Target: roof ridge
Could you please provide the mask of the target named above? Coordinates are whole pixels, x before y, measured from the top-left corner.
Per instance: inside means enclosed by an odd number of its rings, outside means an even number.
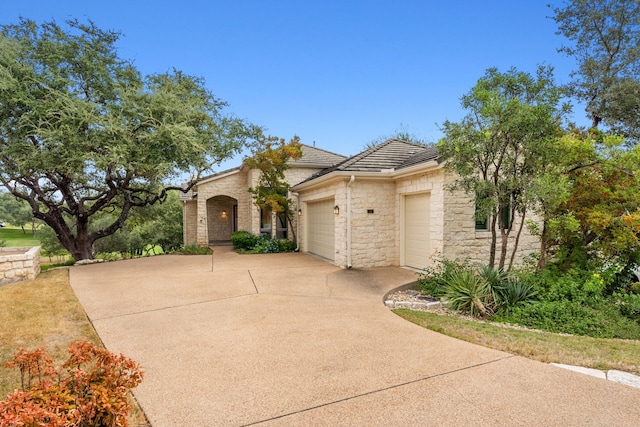
[[[337,153],[321,148],[315,146],[311,146],[307,144],[301,143],[301,145],[317,150],[322,151],[327,153],[345,158],[348,158],[345,155]]]

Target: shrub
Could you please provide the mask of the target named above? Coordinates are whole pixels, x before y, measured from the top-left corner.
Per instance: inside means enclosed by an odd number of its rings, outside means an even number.
[[[235,250],[251,250],[261,241],[261,236],[253,234],[247,231],[237,231],[231,234],[231,240]]]
[[[4,400],[0,402],[0,425],[5,426],[21,425],[32,426],[127,426],[127,416],[131,406],[127,402],[127,394],[142,381],[143,373],[140,367],[136,362],[121,355],[115,355],[88,342],[79,342],[71,345],[68,350],[69,358],[60,368],[56,369],[51,359],[45,355],[45,347],[32,351],[20,350],[6,365],[11,368],[19,368],[21,376],[21,389],[12,393]]]
[[[541,301],[534,304],[514,307],[506,313],[497,313],[493,320],[513,323],[528,327],[559,333],[566,333],[576,335],[585,335],[600,338],[640,339],[640,330],[637,323],[622,316],[619,311],[610,305],[603,304],[595,308],[573,301]]]
[[[293,251],[296,247],[296,243],[286,239],[270,239],[266,237],[262,237],[252,250],[252,252],[259,253],[272,253],[289,252]]]
[[[173,253],[177,254],[188,255],[210,255],[213,251],[208,247],[200,246],[196,244],[191,244],[193,245],[188,245],[174,251]]]
[[[640,294],[614,294],[613,298],[614,298],[621,314],[626,317],[639,323],[640,323]]]
[[[255,235],[246,231],[237,231],[232,234],[231,239],[235,250],[242,253],[269,253],[290,252],[296,249],[296,243],[287,239],[271,239],[270,237],[262,235]]]

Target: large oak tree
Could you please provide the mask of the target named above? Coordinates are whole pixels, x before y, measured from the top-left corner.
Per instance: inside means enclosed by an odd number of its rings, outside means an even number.
[[[120,33],[100,29],[92,22],[67,21],[65,26],[50,22],[39,25],[29,20],[21,20],[18,24],[3,26],[0,33],[0,183],[15,196],[28,202],[35,218],[42,220],[54,230],[61,243],[76,260],[93,258],[93,242],[119,230],[132,211],[163,201],[175,183],[187,174],[195,180],[206,169],[238,152],[247,141],[260,133],[260,129],[222,112],[226,104],[213,96],[200,78],[189,76],[177,70],[160,74],[144,75],[130,62],[119,58],[116,48]],[[106,211],[114,218],[112,222],[98,226],[91,219]]]

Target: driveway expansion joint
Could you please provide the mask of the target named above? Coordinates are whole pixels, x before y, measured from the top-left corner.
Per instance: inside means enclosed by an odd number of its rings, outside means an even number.
[[[516,355],[507,355],[507,356],[492,360],[460,368],[423,377],[393,385],[343,398],[284,414],[253,422],[246,424],[242,424],[241,427],[249,427],[285,418],[296,415],[348,401],[367,396],[395,389],[449,375],[500,362],[517,357]]]
[[[92,321],[98,321],[107,320],[132,316],[143,314],[174,309],[184,307],[193,306],[216,302],[235,299],[245,297],[251,296],[255,296],[257,293],[247,293],[228,297],[204,300],[183,304],[155,308],[133,312],[118,314],[119,315],[101,317],[92,319]]]

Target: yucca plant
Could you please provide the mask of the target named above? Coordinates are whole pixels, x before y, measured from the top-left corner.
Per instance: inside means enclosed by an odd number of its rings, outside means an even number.
[[[445,295],[451,308],[457,311],[465,312],[477,317],[490,317],[494,312],[495,301],[491,286],[487,280],[477,273],[469,269],[454,272],[447,277]]]
[[[500,302],[508,307],[512,307],[518,305],[525,305],[533,303],[537,298],[538,292],[533,285],[524,282],[515,277],[509,277],[502,285],[495,288],[497,298]]]

